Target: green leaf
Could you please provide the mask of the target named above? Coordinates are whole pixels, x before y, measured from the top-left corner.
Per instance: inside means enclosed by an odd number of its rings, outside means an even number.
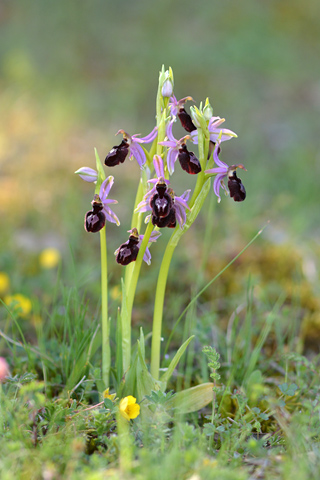
[[[141,326],[140,328],[140,342],[139,342],[141,353],[143,360],[144,362],[145,360],[145,340],[143,330]]]
[[[279,388],[282,393],[288,396],[293,396],[298,388],[296,384],[294,383],[290,385],[286,384],[288,383],[284,383],[279,385]]]
[[[73,368],[67,380],[66,385],[64,391],[68,391],[74,388],[79,380],[86,370],[88,366],[90,360],[96,352],[101,345],[101,337],[97,334],[99,327],[99,325],[95,331],[91,338],[90,343],[87,343],[84,350],[76,360]]]
[[[132,361],[130,366],[128,370],[125,375],[125,380],[121,382],[117,392],[117,397],[122,398],[128,395],[136,396],[136,376],[138,356],[136,351],[133,355]]]
[[[279,387],[280,391],[284,394],[286,394],[287,388],[288,390],[288,384],[286,383],[282,383],[284,384],[280,384]]]
[[[269,417],[266,413],[262,412],[263,413],[260,413],[259,417],[263,420],[268,420],[269,418]]]
[[[172,375],[177,365],[191,340],[194,338],[194,334],[193,336],[189,337],[181,346],[176,353],[174,357],[171,361],[167,370],[162,376],[160,380],[163,382],[167,383],[168,381]]]
[[[292,384],[291,384],[287,390],[286,395],[289,396],[293,396],[298,388],[296,384],[294,383]]]
[[[112,410],[114,405],[113,404],[112,400],[107,398],[104,398],[104,405],[106,409],[111,410]]]
[[[176,408],[179,414],[188,413],[197,411],[204,407],[213,400],[213,383],[205,383],[200,385],[187,389],[176,394],[167,402],[168,406],[172,408]]]
[[[150,395],[152,390],[156,390],[160,389],[156,387],[156,382],[148,370],[143,357],[141,350],[141,346],[138,340],[138,355],[136,371],[137,387],[137,398],[140,402],[146,395]]]
[[[128,317],[129,317],[127,305],[127,295],[125,283],[121,278],[122,293],[121,316],[121,322],[122,344],[121,342],[122,349],[123,367],[124,371],[128,370],[130,363],[131,357],[130,359],[131,345],[131,324]]]
[[[225,432],[225,426],[224,425],[220,425],[216,430],[220,432]]]
[[[204,426],[203,431],[205,435],[209,437],[214,435],[215,431],[215,427],[214,425],[210,423],[206,423]]]

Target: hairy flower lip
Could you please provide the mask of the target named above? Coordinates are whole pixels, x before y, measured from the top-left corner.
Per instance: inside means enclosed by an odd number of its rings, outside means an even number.
[[[240,168],[246,171],[246,168],[241,164],[229,166],[218,157],[218,152],[220,148],[221,140],[223,134],[220,131],[219,137],[217,141],[213,152],[213,156],[215,163],[218,166],[211,169],[205,171],[206,174],[216,174],[213,184],[213,189],[215,194],[218,198],[218,204],[221,200],[220,193],[220,187],[224,188],[227,191],[224,185],[223,181],[225,177],[228,177],[228,186],[232,191],[231,197],[235,197],[234,200],[237,201],[243,201],[246,196],[245,189],[240,179],[236,175],[236,169]],[[229,184],[230,181],[234,183]],[[236,194],[233,192],[236,190]]]
[[[173,208],[174,208],[177,220],[181,229],[183,228],[186,221],[186,209],[191,210],[187,203],[189,199],[190,194],[191,190],[189,189],[184,192],[181,196],[175,196],[173,190],[170,188],[167,190],[171,198],[173,198]],[[145,194],[143,199],[138,205],[135,210],[135,213],[151,211],[150,198],[155,194],[156,190],[156,186],[155,186]],[[164,171],[163,162],[162,158],[159,156],[154,156],[154,163],[157,175]],[[159,179],[159,178],[156,178],[148,181],[156,185]],[[150,220],[150,216],[146,216],[145,222]],[[168,185],[170,182],[165,179],[165,183]]]
[[[146,160],[146,156],[144,151],[140,144],[149,143],[155,139],[157,135],[157,127],[154,127],[152,131],[146,136],[141,138],[137,138],[139,134],[129,135],[126,131],[122,129],[118,130],[118,132],[114,135],[123,134],[123,140],[128,143],[128,152],[126,156],[126,159],[128,155],[130,159],[135,158],[139,165],[142,170]],[[119,144],[118,148],[121,146]]]
[[[139,251],[141,245],[144,238],[144,235],[139,235],[138,230],[135,228],[128,230],[129,234],[130,232],[129,240],[120,246],[114,253],[117,257],[121,247],[122,247],[128,243],[130,239],[136,242],[136,246]],[[151,263],[151,254],[149,249],[147,245],[145,252],[144,253],[143,259],[149,266]],[[152,243],[156,241],[161,235],[161,233],[157,231],[153,231],[150,236],[149,241],[148,243]]]

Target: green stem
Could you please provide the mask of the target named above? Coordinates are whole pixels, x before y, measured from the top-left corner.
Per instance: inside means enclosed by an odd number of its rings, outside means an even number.
[[[137,228],[138,232],[140,232],[142,216],[138,211],[136,214],[135,210],[138,204],[139,204],[143,197],[144,193],[144,185],[143,180],[141,177],[140,179],[135,200],[134,206],[131,223],[131,229],[136,228]],[[135,264],[131,263],[125,268],[125,287],[129,287],[131,279],[131,277],[134,265]]]
[[[150,221],[146,229],[143,240],[141,244],[137,258],[132,271],[130,283],[129,285],[126,285],[126,295],[125,308],[122,308],[122,313],[121,313],[123,324],[122,330],[123,338],[122,345],[123,343],[123,371],[125,372],[130,368],[131,350],[131,320],[133,304],[135,294],[138,280],[145,250],[148,244],[150,236],[154,227]]]
[[[106,231],[105,226],[100,232],[101,261],[101,290],[102,328],[102,378],[105,385],[105,389],[109,387],[109,380],[111,364],[110,337],[110,325],[108,315],[108,291],[107,268],[107,254]]]
[[[202,189],[205,179],[205,173],[204,173],[206,166],[208,152],[209,146],[209,140],[206,139],[203,133],[202,129],[198,129],[198,147],[199,159],[201,166],[201,172],[197,176],[197,180],[195,188],[191,199],[189,203],[190,208],[192,208],[198,196]]]
[[[202,207],[210,188],[210,180],[207,180],[202,187],[197,197],[191,210],[187,215],[187,221],[182,231],[179,227],[175,229],[169,241],[165,252],[163,258],[159,273],[156,291],[153,324],[153,328],[151,352],[151,368],[150,370],[153,377],[158,380],[159,376],[160,358],[161,338],[162,316],[166,284],[170,265],[173,253],[181,237],[190,227],[197,217]]]
[[[161,340],[161,336],[162,322],[164,299],[167,280],[170,265],[172,257],[176,244],[172,244],[170,239],[165,251],[159,273],[156,291],[154,309],[151,352],[151,364],[150,368],[151,374],[155,380],[159,379],[160,358]]]

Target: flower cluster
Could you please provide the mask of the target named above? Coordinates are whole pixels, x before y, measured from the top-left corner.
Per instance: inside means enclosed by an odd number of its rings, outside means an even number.
[[[160,102],[157,108],[157,124],[147,136],[143,137],[137,134],[131,135],[121,128],[117,133],[122,135],[122,141],[111,149],[105,158],[104,165],[109,169],[124,163],[127,158],[136,160],[142,172],[141,177],[145,189],[149,183],[152,187],[138,197],[134,212],[135,218],[145,212],[150,212],[145,219],[145,223],[151,222],[155,229],[144,243],[155,242],[160,235],[157,229],[178,227],[183,230],[191,207],[188,204],[191,190],[187,190],[180,196],[176,195],[171,185],[171,178],[175,171],[175,165],[178,160],[182,170],[191,175],[200,175],[202,182],[208,177],[214,175],[213,190],[220,203],[220,186],[238,203],[246,199],[246,191],[236,172],[238,168],[245,169],[242,164],[228,166],[219,158],[222,143],[238,136],[231,130],[223,127],[225,119],[213,115],[213,110],[207,99],[203,108],[192,106],[189,114],[185,107],[187,101],[194,101],[190,95],[178,100],[172,91],[174,86],[172,70],[163,71],[158,98]],[[104,227],[107,221],[119,225],[120,221],[115,213],[110,209],[110,204],[116,204],[117,200],[107,199],[114,180],[112,176],[105,178],[97,162],[97,171],[87,167],[80,168],[76,173],[85,181],[97,184],[91,210],[85,214],[85,229],[89,232],[96,233]],[[119,246],[115,253],[117,262],[122,265],[127,265],[137,259],[144,235],[139,235],[137,228],[131,228],[128,240]],[[179,139],[175,138],[173,130],[177,118],[188,134]],[[199,157],[187,146],[188,142],[199,146]],[[151,258],[150,252],[146,245],[143,258],[149,265]],[[144,147],[152,142],[150,153]],[[154,172],[153,178],[148,177],[150,173]],[[227,178],[227,187],[223,182]]]

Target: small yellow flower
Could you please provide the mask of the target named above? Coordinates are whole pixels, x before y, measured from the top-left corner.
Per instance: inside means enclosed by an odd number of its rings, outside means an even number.
[[[32,307],[32,304],[30,299],[21,294],[16,294],[12,295],[8,295],[4,298],[5,304],[12,308],[13,306],[14,311],[20,315],[22,317],[27,317],[31,311]]]
[[[140,407],[141,406],[136,403],[136,398],[130,395],[131,396],[124,397],[120,402],[119,407],[120,413],[124,418],[128,420],[136,418],[140,413]]]
[[[1,295],[7,292],[10,286],[10,281],[9,277],[6,273],[2,272],[0,272],[0,295]]]
[[[107,388],[103,393],[103,398],[110,399],[112,402],[116,397],[116,393],[110,394],[109,392],[109,388]]]
[[[51,269],[56,267],[59,263],[61,259],[61,255],[59,251],[55,248],[47,248],[41,251],[39,258],[39,262],[41,266],[42,267],[46,269]]]

